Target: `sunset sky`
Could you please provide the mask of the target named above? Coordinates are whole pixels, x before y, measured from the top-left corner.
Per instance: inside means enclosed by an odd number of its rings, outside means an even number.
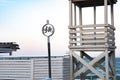
[[[29,55],[29,56],[33,55],[37,56],[38,55],[47,55],[47,38],[42,34],[42,30],[41,30],[44,24],[46,24],[46,20],[49,20],[52,25],[54,25],[55,29],[55,33],[54,34],[51,38],[51,41],[52,55],[63,55],[67,53],[69,51],[68,46],[69,42],[68,25],[69,17],[68,19],[69,13],[69,9],[68,0],[0,0],[0,42],[15,42],[20,45],[20,50],[19,50],[12,55],[17,55],[22,56]],[[116,36],[116,45],[117,47],[116,52],[116,56],[119,56],[120,58],[120,2],[118,2],[115,6],[115,18]]]

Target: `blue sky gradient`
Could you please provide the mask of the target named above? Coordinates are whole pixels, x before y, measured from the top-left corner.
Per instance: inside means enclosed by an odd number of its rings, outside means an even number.
[[[46,24],[46,20],[49,19],[51,24],[53,24],[55,28],[55,33],[51,38],[51,42],[52,54],[55,55],[62,55],[66,53],[67,50],[68,52],[68,35],[68,1],[60,0],[0,0],[0,37],[1,35],[0,41],[3,42],[17,42],[20,46],[21,49],[13,54],[14,55],[47,55],[47,38],[44,36],[43,35],[41,30],[43,25]]]
[[[51,24],[53,24],[55,28],[55,34],[51,37],[51,41],[52,55],[63,55],[70,50],[68,49],[69,39],[68,25],[69,17],[68,19],[69,13],[69,9],[68,0],[0,0],[0,42],[17,42],[20,46],[21,49],[13,54],[13,56],[20,55],[18,56],[33,55],[47,55],[47,38],[43,35],[41,30],[43,25],[46,24],[46,20],[48,20],[49,19]],[[120,33],[120,25],[119,20],[120,22],[120,15],[119,17],[120,12],[119,7],[120,9],[120,3],[118,0],[118,2],[115,6],[115,18],[116,36],[116,45],[117,47],[116,52],[116,56],[120,56],[119,51],[120,53],[120,37],[119,39]],[[100,15],[99,13],[98,15]]]

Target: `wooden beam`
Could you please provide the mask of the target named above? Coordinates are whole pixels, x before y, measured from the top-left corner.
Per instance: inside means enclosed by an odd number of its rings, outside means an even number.
[[[70,80],[74,80],[73,73],[73,57],[71,53],[73,52],[71,50],[70,55]]]
[[[114,25],[114,4],[111,4],[111,25],[115,26]]]
[[[104,57],[96,63],[95,62],[94,67],[100,67],[105,73],[105,67],[100,64],[105,60],[102,59],[106,57]],[[89,55],[84,52],[84,56],[88,58],[89,60],[93,60],[93,58],[89,56]],[[86,75],[92,71],[87,70],[84,74]],[[113,75],[112,72],[109,71],[110,75],[112,76]],[[111,53],[110,51],[109,55]]]
[[[77,22],[76,24],[76,5],[74,3],[74,24],[76,27]]]
[[[73,56],[82,63],[85,67],[84,66],[81,71],[81,69],[80,70],[80,72],[78,72],[77,71],[74,75],[76,78],[80,73],[82,70],[83,71],[87,68],[86,67],[89,69],[98,76],[102,79],[104,80],[104,76],[101,74],[94,68],[93,67],[92,65],[97,62],[100,58],[106,56],[104,54],[97,58],[91,61],[89,64],[87,63],[82,59],[75,53],[72,53]]]
[[[108,25],[108,4],[107,6],[108,0],[104,0],[104,24],[107,25]]]
[[[106,50],[105,53],[106,51],[105,58],[105,62],[106,72],[105,76],[106,74],[106,80],[109,80],[109,59],[108,54],[108,50],[106,48]]]
[[[69,0],[69,26],[72,26],[73,24],[73,20],[72,7],[72,0]]]

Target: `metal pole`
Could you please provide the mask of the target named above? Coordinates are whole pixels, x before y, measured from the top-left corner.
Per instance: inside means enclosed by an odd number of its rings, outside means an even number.
[[[12,52],[10,52],[9,55],[12,56]]]
[[[46,24],[42,27],[42,31],[43,35],[47,36],[47,40],[48,52],[48,70],[49,80],[53,79],[52,78],[51,73],[51,52],[50,48],[51,50],[50,45],[50,35],[51,37],[54,33],[54,26],[51,24],[49,24],[49,20],[47,20],[47,24]]]
[[[50,37],[48,35],[47,39],[48,37],[48,63],[49,73],[49,77],[51,80],[51,56],[50,43]]]

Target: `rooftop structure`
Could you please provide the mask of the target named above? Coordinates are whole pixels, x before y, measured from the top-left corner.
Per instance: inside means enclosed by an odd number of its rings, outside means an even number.
[[[19,49],[19,45],[14,42],[5,42],[7,43],[4,42],[2,43],[0,43],[0,53],[10,53],[8,54],[12,55],[12,51],[17,51],[15,50]]]

